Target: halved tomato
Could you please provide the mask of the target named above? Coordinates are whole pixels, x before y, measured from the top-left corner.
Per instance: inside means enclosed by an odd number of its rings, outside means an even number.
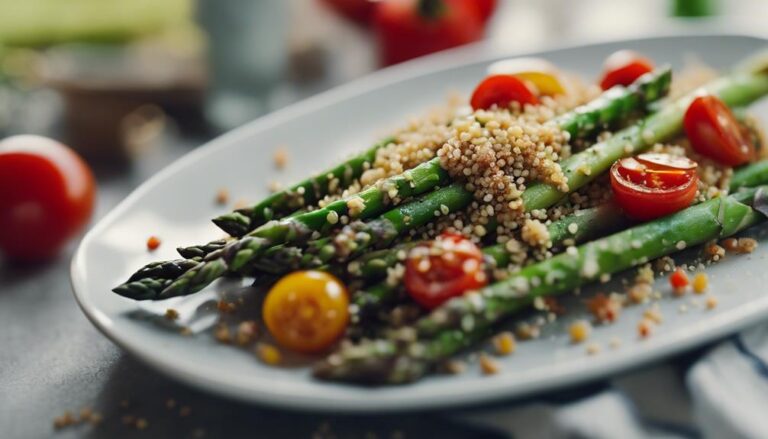
[[[418,246],[411,250],[406,261],[406,267],[404,281],[407,291],[414,300],[426,308],[431,309],[440,305],[451,298],[461,295],[468,291],[480,288],[487,284],[487,277],[483,269],[483,255],[479,248],[469,240],[461,235],[450,233],[444,233],[429,244]]]
[[[692,147],[696,152],[729,166],[734,166],[746,163],[754,160],[756,154],[755,147],[749,136],[744,133],[729,108],[715,96],[708,95],[698,97],[692,101],[684,116],[684,128]]]
[[[604,64],[603,76],[600,81],[600,85],[603,90],[609,89],[617,85],[628,86],[641,76],[653,70],[654,66],[650,60],[633,51],[627,50],[620,50],[610,55],[606,60]]]
[[[544,95],[552,95],[563,94],[566,90],[562,76],[558,69],[552,63],[540,58],[521,57],[498,61],[490,65],[487,70],[489,75],[511,75],[523,80],[535,87],[539,94]]]
[[[611,183],[616,201],[628,216],[633,219],[645,221],[673,213],[689,206],[696,195],[698,179],[696,173],[697,164],[688,158],[682,157],[676,157],[666,154],[649,153],[619,160],[612,166],[610,173]]]
[[[488,109],[495,105],[501,108],[505,108],[512,102],[517,102],[522,105],[529,104],[535,105],[538,104],[538,99],[534,93],[528,88],[522,80],[510,75],[492,75],[487,77],[477,86],[472,95],[470,103],[474,110],[483,109]]]

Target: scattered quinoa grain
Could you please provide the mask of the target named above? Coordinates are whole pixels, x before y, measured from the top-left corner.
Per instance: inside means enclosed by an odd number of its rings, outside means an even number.
[[[706,300],[705,304],[706,308],[710,310],[715,308],[718,304],[718,300],[715,296],[709,295]]]
[[[277,348],[270,344],[260,343],[257,347],[257,354],[260,360],[266,364],[271,365],[278,365],[281,361],[282,356],[280,352]]]
[[[267,187],[269,192],[272,193],[278,192],[282,189],[282,185],[280,182],[276,181],[270,181]]]
[[[717,261],[721,259],[725,256],[726,250],[722,246],[715,244],[710,244],[706,249],[706,253],[710,260]]]
[[[758,247],[758,243],[755,239],[751,238],[738,238],[738,253],[751,253]]]
[[[228,325],[222,323],[218,323],[214,329],[213,333],[215,339],[221,343],[227,344],[231,343],[232,339],[231,332]]]
[[[708,277],[705,273],[701,272],[694,275],[692,282],[693,291],[698,294],[702,294],[707,290],[708,286]]]
[[[513,334],[509,331],[505,331],[495,336],[492,340],[493,345],[497,354],[504,356],[512,354],[516,348],[516,342]]]
[[[218,301],[217,302],[217,308],[219,312],[224,313],[232,313],[237,309],[237,305],[233,302],[229,302],[224,300],[220,300]]]
[[[187,406],[182,406],[179,410],[179,416],[182,417],[186,417],[190,415],[191,413],[191,407]]]
[[[83,407],[80,411],[79,416],[79,420],[82,422],[86,422],[90,420],[94,413],[92,409],[89,407]]]
[[[103,419],[103,416],[99,413],[95,412],[89,417],[88,421],[91,425],[95,426],[101,423]]]
[[[69,426],[74,425],[78,422],[70,411],[65,411],[62,415],[55,418],[53,423],[55,429],[61,429]]]
[[[643,314],[643,318],[648,320],[656,324],[661,324],[663,320],[663,316],[660,309],[658,305],[654,305],[644,310]]]
[[[738,250],[738,240],[735,238],[727,238],[723,240],[722,239],[721,243],[723,247],[726,251],[730,252],[734,252]]]
[[[482,352],[479,356],[479,363],[481,370],[484,375],[492,375],[498,373],[501,369],[500,364],[495,360],[486,354]]]
[[[650,284],[645,282],[638,282],[633,285],[627,290],[627,294],[631,302],[637,304],[643,303],[647,301],[650,297],[652,293],[652,288]]]
[[[273,159],[276,169],[284,169],[288,162],[288,154],[285,149],[281,147],[274,152]]]
[[[144,418],[138,418],[135,423],[135,427],[139,430],[145,430],[149,425],[148,421]]]
[[[229,201],[229,192],[226,188],[221,188],[217,191],[215,199],[216,204],[222,205],[226,205]]]
[[[648,338],[652,333],[654,324],[652,320],[645,318],[643,318],[638,325],[638,334],[640,338]]]
[[[591,326],[588,321],[582,320],[578,320],[571,324],[569,328],[569,332],[570,338],[572,343],[576,344],[581,343],[588,339],[590,335],[591,331]]]
[[[523,340],[537,339],[540,335],[540,331],[539,327],[530,323],[522,322],[517,325],[516,324],[515,333],[518,339]]]
[[[237,328],[236,339],[238,345],[242,346],[246,346],[253,342],[257,336],[258,330],[258,324],[252,320],[248,320],[240,323]]]
[[[587,301],[587,305],[588,309],[599,323],[611,323],[616,321],[620,314],[622,307],[622,303],[613,296],[608,296],[603,293],[599,293]]]
[[[443,362],[441,365],[441,370],[449,374],[453,375],[457,375],[463,373],[466,369],[466,364],[462,361],[453,359]]]
[[[596,343],[591,343],[587,345],[586,350],[587,354],[591,355],[595,355],[599,353],[601,349],[600,345]]]
[[[173,321],[177,320],[179,318],[179,314],[178,311],[172,308],[168,308],[163,316],[167,319]]]

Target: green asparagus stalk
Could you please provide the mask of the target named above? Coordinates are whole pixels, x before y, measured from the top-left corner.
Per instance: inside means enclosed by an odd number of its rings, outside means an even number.
[[[440,166],[439,159],[435,158],[397,176],[388,178],[352,197],[333,202],[321,209],[270,222],[251,232],[238,241],[229,244],[226,248],[208,255],[204,261],[174,282],[162,293],[157,291],[156,297],[168,297],[194,293],[229,270],[242,270],[255,263],[269,248],[286,243],[301,243],[313,238],[313,232],[325,232],[332,227],[341,215],[349,215],[362,219],[371,218],[383,212],[389,199],[396,197],[402,199],[421,194],[449,182],[449,175]],[[554,120],[573,137],[595,132],[603,125],[624,117],[636,106],[655,100],[667,93],[672,72],[667,68],[643,76],[629,87],[609,90],[595,102],[585,105]],[[351,215],[350,204],[358,206],[356,215]],[[444,189],[446,194],[458,192],[451,189]]]
[[[326,379],[372,383],[402,383],[417,380],[426,373],[438,362],[479,340],[497,323],[529,305],[534,298],[564,293],[591,282],[600,276],[614,274],[643,263],[710,240],[730,236],[763,220],[768,213],[768,186],[743,190],[729,197],[719,197],[691,207],[677,213],[580,246],[575,253],[563,253],[542,262],[528,266],[504,281],[493,284],[479,291],[456,298],[439,307],[410,327],[394,331],[385,338],[365,341],[343,347],[316,367],[314,375]]]
[[[213,219],[214,223],[231,236],[240,237],[271,220],[281,218],[305,206],[312,205],[336,189],[332,185],[332,181],[338,180],[338,188],[345,188],[352,184],[374,161],[378,150],[395,141],[394,137],[387,137],[362,153],[324,172],[317,174],[286,189],[273,194],[254,205],[236,210]]]

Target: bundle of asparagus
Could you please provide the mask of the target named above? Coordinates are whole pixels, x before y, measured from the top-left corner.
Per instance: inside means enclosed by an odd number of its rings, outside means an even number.
[[[505,274],[486,286],[486,282],[467,284],[466,292],[419,314],[418,318],[396,328],[372,317],[384,313],[408,296],[400,278],[388,278],[401,266],[405,255],[424,250],[431,241],[420,241],[415,233],[434,223],[437,217],[467,211],[477,200],[477,189],[435,157],[397,175],[384,178],[354,194],[320,204],[320,200],[356,184],[380,152],[398,139],[389,137],[347,161],[273,195],[252,206],[214,218],[214,222],[232,237],[178,249],[182,259],[147,264],[113,291],[134,300],[158,300],[196,293],[224,274],[261,277],[308,269],[320,270],[345,279],[352,288],[348,336],[358,330],[375,338],[343,343],[314,369],[318,378],[358,382],[395,384],[416,380],[456,352],[483,339],[496,324],[529,305],[534,298],[564,293],[604,275],[610,275],[689,246],[732,235],[761,221],[768,210],[768,163],[759,161],[736,170],[725,195],[698,202],[671,215],[640,224],[623,213],[629,207],[611,201],[548,221],[545,229],[547,256],[504,272],[515,256],[503,239],[479,249],[483,266],[478,279],[492,278],[496,268]],[[604,129],[625,126],[611,136],[558,162],[565,180],[560,186],[536,177],[521,193],[522,214],[547,217],[547,209],[566,202],[569,194],[579,193],[623,159],[642,153],[658,143],[673,140],[683,132],[684,116],[701,95],[711,96],[724,106],[742,107],[768,93],[768,75],[763,68],[752,68],[723,77],[671,102],[661,102],[669,88],[671,73],[667,67],[644,74],[629,85],[613,87],[592,101],[545,122],[566,135],[566,140],[587,142]],[[302,319],[295,309],[265,317],[267,326],[276,319]],[[682,162],[684,176],[695,183],[689,162]],[[295,329],[305,335],[309,323],[305,322]],[[645,170],[635,176],[632,163],[629,178],[643,178]],[[491,218],[486,226],[494,228],[501,218]],[[314,315],[316,303],[302,311]],[[540,158],[549,159],[553,152],[547,149]]]
[[[179,276],[177,271],[141,270],[132,276],[126,283],[115,288],[115,293],[137,300],[157,300],[197,292],[228,271],[247,272],[270,248],[283,244],[296,244],[328,234],[340,216],[347,215],[362,220],[381,215],[383,220],[380,225],[390,234],[414,228],[431,218],[435,202],[447,203],[457,210],[465,207],[471,200],[471,195],[459,185],[450,186],[424,196],[426,202],[417,199],[395,210],[384,213],[393,198],[404,200],[422,194],[449,183],[449,177],[437,158],[433,159],[401,174],[384,180],[351,197],[333,202],[322,208],[289,216],[277,221],[272,221],[254,229],[240,239],[225,243],[220,241],[197,247],[182,249],[183,255],[205,255],[200,263]],[[628,87],[617,87],[609,90],[593,101],[559,117],[552,122],[575,138],[590,136],[606,125],[614,124],[644,109],[648,103],[654,102],[667,93],[671,79],[671,70],[664,68],[644,76]],[[574,156],[564,171],[571,174],[583,163],[589,162],[591,157],[606,157],[600,164],[607,168],[612,161],[605,155],[623,156],[624,140],[611,141],[612,147],[600,144]],[[543,194],[540,201],[526,197],[526,208],[535,209],[546,207],[557,202],[547,200],[551,195],[541,189],[532,189]],[[659,137],[642,140],[639,133],[626,132],[627,140],[647,146],[664,136],[662,124]],[[313,187],[319,176],[294,186],[298,194],[300,188]],[[272,195],[281,200],[293,198],[293,189]],[[219,217],[217,223],[230,223],[243,212],[234,212],[227,221]],[[580,187],[588,181],[574,175],[574,188]],[[263,211],[266,200],[250,208],[250,212]],[[350,211],[350,201],[362,207],[357,211]],[[405,223],[405,215],[422,221]],[[749,83],[745,80],[743,92],[748,93]],[[333,169],[347,168],[343,164]],[[736,78],[733,85],[738,87]]]

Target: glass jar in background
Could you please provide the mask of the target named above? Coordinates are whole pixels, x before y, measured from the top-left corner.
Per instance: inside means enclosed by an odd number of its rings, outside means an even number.
[[[270,110],[269,99],[283,79],[287,64],[288,53],[287,40],[288,18],[286,2],[271,0],[197,0],[197,18],[209,38],[207,54],[209,74],[209,87],[206,102],[206,116],[216,129],[227,130],[239,126]]]

